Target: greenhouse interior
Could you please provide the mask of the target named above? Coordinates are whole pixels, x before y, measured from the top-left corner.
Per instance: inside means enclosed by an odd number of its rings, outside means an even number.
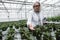
[[[60,0],[0,0],[0,40],[56,40],[60,40]],[[37,25],[37,26],[34,31],[30,32],[29,28],[27,26],[27,20],[29,16],[28,17],[29,13],[29,12],[33,11],[33,4],[37,1],[41,4],[41,8],[42,14],[46,17],[45,20],[47,21],[43,22],[43,25],[41,26]],[[39,27],[38,28],[38,26],[39,26]],[[33,32],[35,33],[32,33]],[[33,35],[34,35],[34,36],[33,37]],[[38,38],[39,39],[37,39],[37,38]]]

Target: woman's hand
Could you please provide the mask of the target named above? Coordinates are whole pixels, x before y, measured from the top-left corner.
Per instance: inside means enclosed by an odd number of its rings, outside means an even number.
[[[29,27],[30,30],[35,30],[34,27]]]
[[[32,27],[31,23],[29,26],[30,31],[31,30],[35,30],[34,27]]]

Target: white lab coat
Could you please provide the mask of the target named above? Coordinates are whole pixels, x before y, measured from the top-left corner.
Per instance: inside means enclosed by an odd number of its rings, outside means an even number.
[[[27,17],[27,25],[32,24],[33,28],[34,27],[37,25],[43,25],[43,22],[44,16],[42,12],[42,10],[40,13],[36,13],[33,11],[31,11]]]

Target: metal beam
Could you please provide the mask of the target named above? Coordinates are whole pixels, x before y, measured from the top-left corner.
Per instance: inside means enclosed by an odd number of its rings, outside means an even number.
[[[6,10],[7,14],[8,12],[8,18],[10,22],[9,13],[10,13],[6,7],[4,3],[2,3],[2,4]]]
[[[9,10],[20,10],[22,9],[16,8],[6,8]],[[7,10],[3,7],[0,7],[0,10]],[[20,7],[22,8],[23,11],[25,8]],[[25,9],[30,10],[28,8]]]
[[[43,6],[50,7],[59,7],[60,9],[60,5],[50,4],[42,4]]]
[[[47,1],[48,0],[44,0],[42,3],[42,4]]]
[[[0,3],[4,3],[13,4],[22,4],[22,2],[16,2],[4,1],[0,1]],[[23,4],[24,5],[32,5],[32,2],[25,2],[27,3]],[[24,2],[24,1],[23,0],[23,2]]]
[[[60,5],[45,5],[43,6],[50,7],[59,7],[60,9]],[[19,10],[19,8],[6,8],[9,10]],[[7,10],[3,7],[0,7],[0,10]],[[23,7],[22,10],[24,10]],[[27,8],[27,10],[28,10],[28,9]]]

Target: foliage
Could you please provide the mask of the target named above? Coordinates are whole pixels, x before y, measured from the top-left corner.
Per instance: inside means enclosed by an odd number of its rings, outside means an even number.
[[[3,29],[1,30],[6,31],[7,28],[10,27],[10,31],[9,29],[6,40],[14,40],[15,30],[13,28],[13,24],[17,30],[20,26],[20,30],[19,30],[21,35],[21,39],[31,40],[30,35],[32,33],[30,33],[28,28],[27,27],[26,20],[20,20],[16,22],[4,22],[0,23],[0,30]],[[41,37],[42,33],[44,35],[43,39],[46,40],[52,40],[50,33],[51,33],[53,28],[53,31],[56,31],[56,38],[59,37],[60,33],[60,24],[56,24],[50,23],[52,24],[46,24],[42,26],[38,26],[38,24],[35,28],[34,34],[35,33],[34,35],[36,35],[40,37]],[[57,18],[60,18],[60,17],[56,17],[54,18],[50,18],[52,19],[48,18],[48,21],[59,21],[60,19]]]
[[[27,22],[26,20],[21,20],[19,21],[20,23],[20,27],[27,27],[26,21]]]
[[[11,28],[8,32],[6,40],[14,40],[15,30]]]
[[[47,18],[47,21],[55,21],[59,22],[60,20],[60,16],[54,16],[56,17],[53,17],[49,18],[51,17]]]
[[[30,37],[30,32],[28,31],[29,30],[21,27],[20,31],[21,37],[21,39],[31,40]]]

